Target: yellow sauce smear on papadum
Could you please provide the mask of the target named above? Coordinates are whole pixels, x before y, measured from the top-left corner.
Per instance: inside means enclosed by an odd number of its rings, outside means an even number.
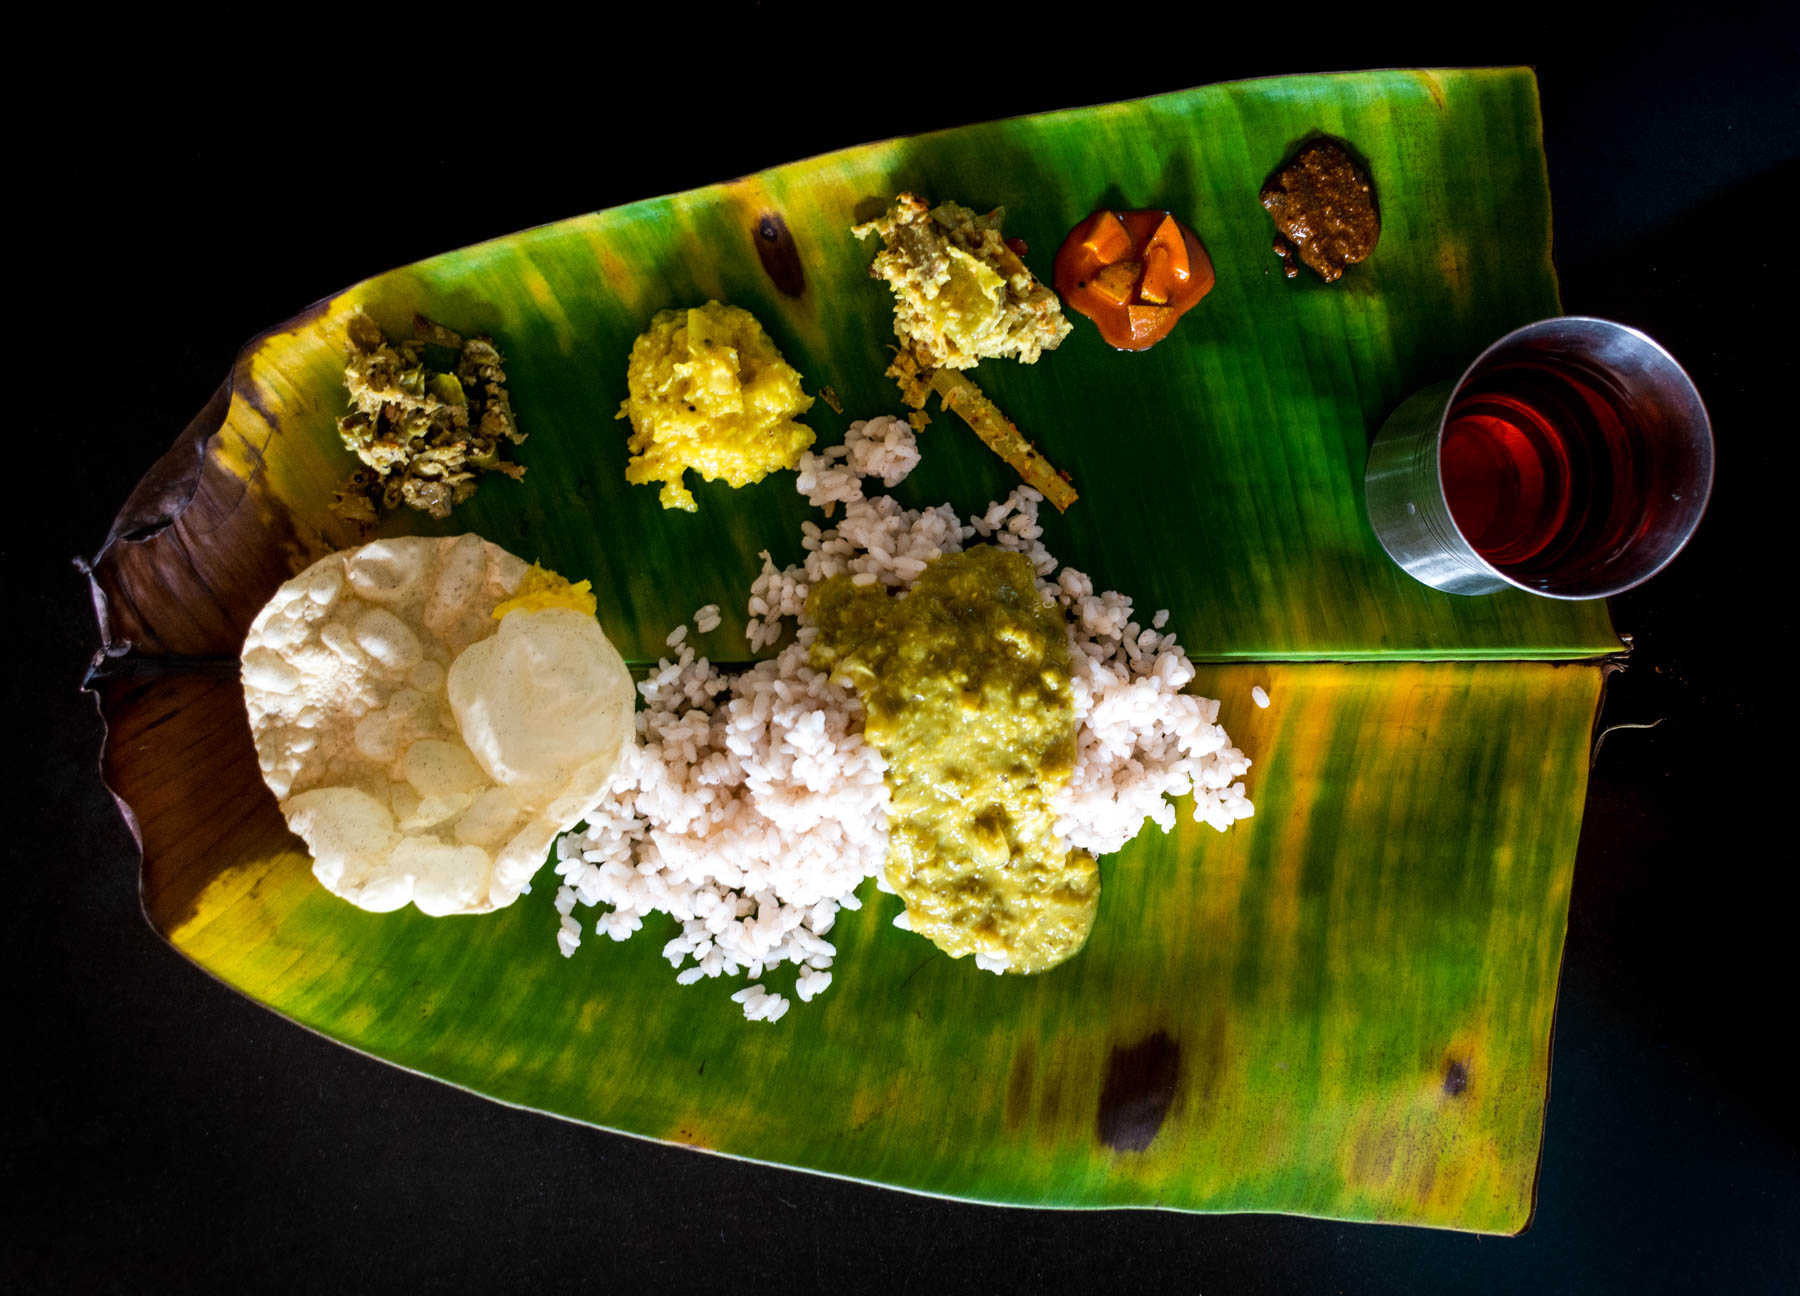
[[[573,584],[558,574],[535,564],[527,572],[513,595],[495,607],[491,617],[496,621],[513,612],[543,610],[549,608],[566,608],[594,617],[597,612],[597,601],[588,579]]]

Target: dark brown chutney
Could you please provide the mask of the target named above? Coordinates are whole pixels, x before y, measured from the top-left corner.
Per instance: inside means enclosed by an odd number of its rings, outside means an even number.
[[[1328,283],[1339,279],[1346,265],[1364,260],[1373,250],[1379,238],[1380,224],[1369,176],[1338,142],[1322,137],[1309,141],[1267,180],[1259,197],[1278,229],[1273,250],[1286,261],[1285,273],[1290,279],[1298,275],[1298,261],[1306,264]]]

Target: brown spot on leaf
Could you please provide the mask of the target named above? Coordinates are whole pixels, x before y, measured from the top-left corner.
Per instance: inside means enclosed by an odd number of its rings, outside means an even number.
[[[1461,1061],[1452,1059],[1447,1063],[1442,1086],[1444,1093],[1451,1097],[1458,1097],[1466,1091],[1469,1083],[1469,1075],[1466,1065]]]
[[[766,211],[761,214],[752,231],[753,241],[761,264],[779,291],[790,297],[800,298],[805,288],[804,272],[795,242],[784,219],[778,212]]]
[[[1430,1201],[1432,1191],[1434,1187],[1438,1171],[1438,1164],[1435,1158],[1428,1155],[1421,1158],[1419,1176],[1413,1198],[1420,1203],[1426,1203]]]
[[[1022,1042],[1015,1055],[1010,1072],[1004,1111],[1004,1120],[1008,1129],[1017,1129],[1030,1111],[1036,1067],[1036,1051],[1030,1041]]]
[[[1130,1048],[1115,1046],[1110,1053],[1098,1108],[1097,1131],[1100,1141],[1118,1151],[1140,1151],[1148,1147],[1160,1130],[1169,1109],[1180,1077],[1181,1046],[1160,1030]]]
[[[1036,1123],[1040,1130],[1053,1130],[1057,1127],[1063,1090],[1061,1079],[1063,1072],[1060,1061],[1056,1059],[1047,1066],[1045,1079],[1036,1097]]]
[[[1400,1148],[1400,1134],[1397,1128],[1379,1126],[1367,1131],[1357,1138],[1353,1151],[1352,1172],[1354,1181],[1369,1184],[1385,1182],[1391,1176]]]

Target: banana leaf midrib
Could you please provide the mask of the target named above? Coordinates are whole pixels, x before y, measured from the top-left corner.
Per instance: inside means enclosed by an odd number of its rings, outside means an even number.
[[[1195,665],[1346,665],[1483,663],[1488,664],[1524,663],[1603,667],[1628,662],[1631,648],[1622,648],[1618,653],[1563,657],[1468,654],[1437,656],[1331,656],[1309,657],[1242,656],[1186,654]],[[84,676],[83,685],[110,678],[190,672],[211,675],[234,675],[240,668],[239,658],[219,656],[156,655],[130,648],[112,655],[101,652]],[[707,655],[708,663],[726,672],[743,672],[771,659],[772,655],[761,657],[725,658]],[[630,659],[625,663],[635,679],[643,679],[663,661],[673,661],[672,655],[658,660]],[[784,639],[778,648],[792,641]]]

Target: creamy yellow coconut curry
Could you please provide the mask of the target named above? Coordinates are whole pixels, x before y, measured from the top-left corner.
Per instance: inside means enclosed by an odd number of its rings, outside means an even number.
[[[893,597],[879,584],[841,575],[822,583],[809,598],[808,615],[820,628],[811,649],[812,665],[857,688],[866,710],[865,735],[886,758],[892,799],[886,880],[905,902],[911,928],[954,956],[981,955],[985,965],[1025,974],[1049,969],[1080,950],[1092,925],[1100,893],[1096,861],[1059,843],[1049,797],[1069,779],[1075,761],[1077,721],[1070,680],[1068,634],[1061,609],[1044,603],[1030,561],[1017,552],[982,546],[931,561],[909,593]]]

